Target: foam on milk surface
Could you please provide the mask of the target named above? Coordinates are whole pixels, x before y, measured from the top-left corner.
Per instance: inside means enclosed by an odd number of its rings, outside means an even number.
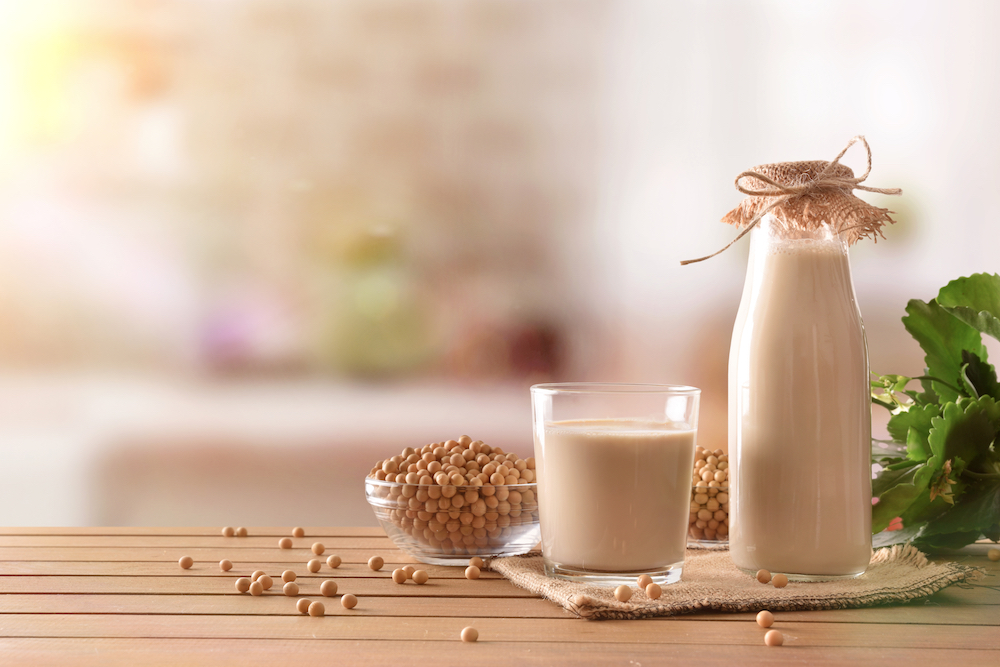
[[[546,423],[541,443],[536,435],[536,461],[539,489],[539,509],[545,556],[551,561],[575,568],[608,572],[650,570],[684,560],[695,438],[695,431],[683,425],[650,421],[606,419],[602,420],[571,420]]]

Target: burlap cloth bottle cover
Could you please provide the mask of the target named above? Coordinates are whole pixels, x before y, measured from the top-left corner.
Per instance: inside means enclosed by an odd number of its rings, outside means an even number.
[[[972,582],[984,576],[985,570],[952,562],[932,563],[917,549],[908,543],[874,551],[868,570],[855,579],[804,583],[792,582],[782,589],[761,583],[734,567],[727,550],[686,550],[682,582],[663,587],[661,598],[652,600],[636,585],[631,600],[622,603],[613,596],[613,589],[551,578],[544,575],[541,555],[537,551],[521,556],[493,559],[487,566],[519,587],[538,594],[585,619],[633,619],[683,614],[698,611],[749,612],[767,609],[774,611],[850,608],[902,602],[932,594],[952,584]],[[853,195],[853,189],[899,195],[899,189],[880,189],[861,185],[871,170],[871,151],[864,137],[855,137],[832,162],[816,161],[763,165],[738,175],[735,186],[748,197],[722,220],[743,229],[736,239],[717,253],[683,263],[702,261],[722,252],[751,230],[767,212],[773,214],[779,226],[813,228],[825,223],[851,243],[868,236],[877,237],[884,223],[892,222],[887,209],[873,206]],[[859,140],[867,150],[868,167],[863,175],[855,178],[852,170],[838,162],[848,149]]]

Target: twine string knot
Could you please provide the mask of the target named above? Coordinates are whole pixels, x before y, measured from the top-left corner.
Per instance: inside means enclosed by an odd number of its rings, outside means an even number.
[[[870,174],[872,166],[872,156],[870,147],[864,136],[858,135],[851,139],[847,146],[813,178],[801,184],[791,184],[781,183],[764,174],[751,170],[742,172],[735,180],[736,189],[746,195],[754,197],[770,197],[775,199],[757,213],[736,238],[715,253],[700,258],[681,261],[682,265],[700,262],[711,258],[725,251],[753,229],[768,212],[794,198],[824,191],[840,190],[849,194],[855,189],[889,195],[901,195],[903,190],[896,188],[875,188],[862,184]],[[867,166],[863,174],[857,177],[848,177],[835,172],[840,160],[853,145],[860,141],[866,149]],[[765,184],[765,187],[752,188],[742,184],[743,179],[752,178]]]

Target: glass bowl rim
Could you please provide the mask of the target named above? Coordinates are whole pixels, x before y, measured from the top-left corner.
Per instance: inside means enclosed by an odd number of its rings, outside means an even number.
[[[583,382],[566,382],[562,383],[545,383],[532,385],[530,389],[532,394],[545,394],[550,395],[571,393],[580,394],[654,394],[696,396],[701,394],[701,389],[687,385],[644,383]]]

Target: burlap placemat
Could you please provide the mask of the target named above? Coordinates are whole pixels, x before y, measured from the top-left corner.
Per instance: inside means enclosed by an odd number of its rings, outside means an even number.
[[[660,598],[653,601],[635,586],[632,599],[623,603],[614,598],[612,588],[587,585],[550,578],[544,575],[539,552],[492,560],[488,567],[523,589],[539,594],[585,619],[633,619],[683,614],[698,611],[749,612],[763,610],[809,610],[862,607],[901,602],[929,595],[952,584],[977,579],[985,574],[981,569],[956,563],[932,563],[918,550],[909,544],[876,550],[866,573],[855,579],[812,583],[791,582],[783,589],[760,583],[733,566],[728,551],[690,549],[686,552],[682,581],[665,587]]]

